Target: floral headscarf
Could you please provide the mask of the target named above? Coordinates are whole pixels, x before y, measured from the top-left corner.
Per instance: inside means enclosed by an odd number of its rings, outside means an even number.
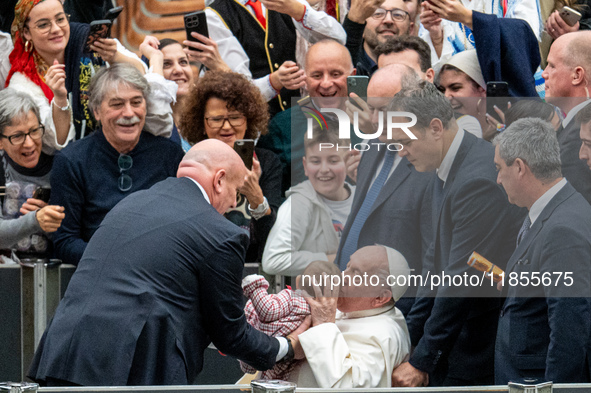
[[[11,28],[11,32],[14,48],[9,57],[11,68],[7,77],[5,86],[8,86],[11,78],[15,72],[19,72],[25,75],[42,89],[49,102],[53,99],[53,93],[44,80],[44,76],[48,66],[34,48],[29,53],[25,49],[25,39],[22,33],[30,13],[34,6],[45,0],[19,0],[15,7],[15,16]]]

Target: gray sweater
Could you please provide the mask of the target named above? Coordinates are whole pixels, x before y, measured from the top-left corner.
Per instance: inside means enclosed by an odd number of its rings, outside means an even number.
[[[31,212],[16,219],[0,219],[0,249],[8,249],[13,247],[19,241],[42,230],[36,218],[35,212]]]

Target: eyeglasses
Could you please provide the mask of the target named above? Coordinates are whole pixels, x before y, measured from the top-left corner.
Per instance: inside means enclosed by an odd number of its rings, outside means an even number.
[[[209,126],[214,129],[222,128],[226,120],[229,122],[230,126],[234,127],[238,127],[244,125],[246,121],[246,117],[240,113],[235,115],[231,115],[226,117],[219,116],[215,117],[210,117],[206,118],[206,121]]]
[[[10,136],[0,135],[0,137],[8,139],[12,145],[22,145],[25,141],[27,136],[34,140],[38,140],[42,138],[45,132],[45,129],[43,125],[38,125],[40,126],[32,130],[27,133],[18,133]]]
[[[133,163],[133,159],[129,156],[121,153],[118,159],[118,164],[120,171],[120,176],[118,180],[118,186],[120,191],[124,192],[129,191],[132,187],[132,179],[129,175],[123,172],[128,170],[132,167]]]
[[[391,14],[391,18],[395,21],[401,22],[405,20],[409,17],[409,13],[408,12],[401,9],[397,9],[397,8],[389,10],[378,8],[371,17],[376,20],[381,20],[385,19],[386,15],[389,13]]]
[[[34,25],[34,26],[40,33],[45,34],[49,33],[51,29],[52,25],[52,21],[48,19],[43,19]],[[54,21],[58,27],[62,28],[68,25],[70,19],[70,15],[65,13],[60,13],[54,20]]]

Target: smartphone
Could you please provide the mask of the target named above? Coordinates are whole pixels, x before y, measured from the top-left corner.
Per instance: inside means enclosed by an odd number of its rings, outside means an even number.
[[[112,22],[118,17],[123,10],[124,7],[122,6],[117,6],[119,7],[115,7],[108,10],[103,19],[106,19],[111,21]]]
[[[234,149],[239,155],[242,159],[246,167],[250,170],[252,169],[254,152],[255,145],[255,141],[252,139],[239,139],[234,142]]]
[[[496,119],[498,119],[498,115],[493,106],[495,106],[504,112],[508,110],[508,104],[510,97],[509,98],[508,83],[501,81],[491,81],[487,83],[487,88],[486,92],[487,100],[487,113]]]
[[[347,83],[348,97],[350,93],[355,93],[365,101],[367,100],[367,89],[369,80],[368,76],[355,75],[347,77]],[[356,104],[354,100],[349,97],[349,101],[361,109],[363,109]]]
[[[209,37],[207,22],[205,11],[201,10],[184,15],[184,21],[186,33],[187,40],[195,42],[202,43],[198,39],[193,37],[191,34],[192,32],[196,32],[207,37]],[[192,50],[198,50],[193,48],[192,48]]]
[[[112,23],[110,20],[104,19],[102,20],[98,20],[90,22],[90,28],[85,47],[86,52],[92,52],[90,47],[97,39],[102,38],[110,38],[110,31]]]
[[[47,203],[49,202],[51,189],[46,187],[38,187],[34,192],[32,197],[35,199],[38,199],[43,201]]]
[[[559,14],[564,21],[570,26],[573,26],[581,19],[582,15],[577,11],[567,6],[564,6],[559,12]]]

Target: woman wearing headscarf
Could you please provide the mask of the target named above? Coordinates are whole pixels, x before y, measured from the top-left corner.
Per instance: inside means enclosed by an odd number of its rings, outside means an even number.
[[[71,139],[79,139],[97,127],[87,104],[90,79],[99,68],[107,63],[128,62],[145,71],[139,58],[121,46],[117,40],[108,38],[95,40],[90,53],[85,47],[90,25],[77,23],[69,23],[69,17],[64,11],[62,3],[58,0],[19,0],[15,8],[15,16],[11,30],[14,48],[10,55],[11,68],[7,77],[6,86],[31,94],[40,110],[41,120],[46,129],[44,140],[44,149],[47,153],[62,148]]]

